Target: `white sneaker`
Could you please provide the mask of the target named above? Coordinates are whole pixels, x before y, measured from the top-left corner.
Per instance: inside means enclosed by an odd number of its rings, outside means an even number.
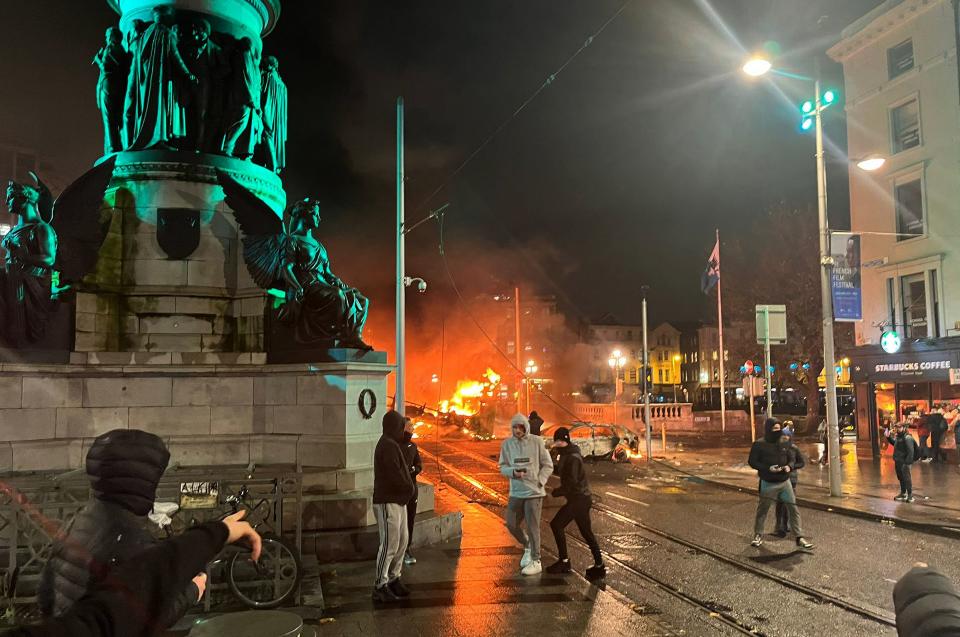
[[[543,570],[542,565],[540,560],[531,560],[526,566],[521,569],[521,574],[525,576],[530,576],[534,575],[541,574]]]
[[[529,565],[532,561],[531,549],[525,549],[522,557],[520,561],[520,568],[523,569]]]

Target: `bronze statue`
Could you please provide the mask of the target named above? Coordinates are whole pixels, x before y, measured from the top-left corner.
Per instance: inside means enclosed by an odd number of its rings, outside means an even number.
[[[53,271],[59,271],[61,283],[68,283],[61,290],[78,281],[95,266],[98,252],[109,228],[109,218],[101,221],[100,212],[103,196],[113,172],[116,157],[111,157],[85,174],[68,187],[55,202],[48,188],[31,172],[35,184],[21,184],[10,180],[6,192],[6,202],[10,213],[18,217],[18,222],[0,242],[5,252],[4,268],[0,273],[0,340],[9,347],[24,348],[44,337],[47,321],[56,299],[52,286]]]
[[[128,46],[132,59],[127,88],[124,117],[125,149],[138,150],[159,147],[177,148],[181,146],[186,135],[187,119],[185,106],[187,86],[197,84],[198,80],[185,63],[178,49],[178,30],[174,26],[174,12],[170,6],[158,6],[153,9],[154,22],[150,23],[137,21]]]
[[[97,85],[97,104],[102,116],[104,131],[104,153],[109,154],[122,150],[121,129],[122,131],[124,98],[130,64],[130,56],[124,48],[122,35],[118,27],[109,27],[105,34],[105,43],[91,63],[99,67],[99,77]]]
[[[312,235],[320,220],[318,202],[306,199],[297,202],[288,210],[285,221],[279,219],[269,206],[227,174],[217,170],[219,183],[223,187],[227,203],[237,219],[242,233],[244,260],[253,279],[263,289],[278,288],[284,290],[286,300],[279,319],[293,325],[296,340],[304,344],[322,344],[370,350],[370,346],[363,342],[362,333],[368,314],[369,300],[356,289],[349,287],[331,271],[326,248]]]
[[[263,124],[260,112],[260,77],[259,64],[260,52],[251,39],[246,36],[237,41],[232,57],[232,85],[227,99],[228,111],[226,118],[227,125],[222,150],[227,155],[247,160],[252,157],[255,146],[259,139]]]
[[[265,56],[262,67],[261,90],[261,105],[263,124],[263,130],[258,158],[265,167],[278,173],[285,167],[285,146],[287,138],[287,88],[279,74],[279,62],[275,56]]]

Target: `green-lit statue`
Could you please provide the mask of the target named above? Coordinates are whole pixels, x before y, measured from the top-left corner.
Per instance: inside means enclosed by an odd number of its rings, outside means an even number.
[[[104,46],[99,50],[92,63],[99,68],[99,77],[96,91],[98,107],[102,116],[104,131],[104,153],[108,154],[122,150],[122,141],[121,134],[123,122],[123,110],[127,80],[130,64],[130,56],[124,48],[122,35],[118,27],[110,27],[106,30]]]
[[[259,140],[263,124],[260,112],[260,51],[250,38],[244,37],[237,42],[232,55],[232,82],[227,98],[226,128],[223,145],[224,154],[243,159],[250,159]]]
[[[5,253],[3,269],[0,273],[0,340],[6,347],[23,348],[41,339],[45,335],[47,321],[55,301],[52,288],[53,272],[58,271],[65,288],[79,280],[95,266],[98,253],[109,226],[109,218],[101,220],[100,213],[103,196],[112,175],[115,159],[111,158],[85,174],[68,187],[55,202],[48,188],[31,172],[36,184],[22,184],[10,181],[6,190],[6,202],[9,210],[19,221],[0,242]]]
[[[259,198],[224,172],[218,170],[218,178],[226,197],[226,202],[238,220],[242,234],[244,257],[248,270],[256,283],[264,289],[278,288],[285,290],[287,301],[279,318],[293,325],[297,341],[304,344],[320,344],[371,350],[370,346],[363,342],[362,333],[368,314],[369,300],[356,289],[349,287],[331,271],[326,248],[312,235],[320,220],[318,202],[308,199],[297,202],[288,210],[285,223]]]
[[[263,124],[263,130],[258,158],[265,167],[279,173],[286,166],[285,147],[287,139],[287,88],[279,74],[279,62],[275,56],[266,56],[262,64],[261,93],[261,105]]]
[[[192,74],[181,56],[178,46],[178,30],[175,26],[175,14],[170,6],[158,6],[153,9],[153,22],[135,21],[128,48],[132,56],[124,112],[124,147],[129,150],[139,150],[151,148],[179,148],[187,136],[188,117],[186,111],[190,86],[198,84],[198,78]]]

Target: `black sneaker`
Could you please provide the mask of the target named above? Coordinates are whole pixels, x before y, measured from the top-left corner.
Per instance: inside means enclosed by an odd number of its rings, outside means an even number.
[[[572,568],[569,559],[564,560],[559,560],[545,569],[548,574],[567,574],[572,572]]]
[[[907,494],[903,493],[901,493],[893,498],[896,501],[903,501],[907,499],[908,498]]]
[[[759,547],[763,544],[763,540],[761,534],[760,536],[759,534],[754,536],[754,538],[751,543],[751,546],[755,547]]]
[[[387,587],[393,595],[399,598],[404,598],[410,596],[410,591],[402,582],[399,578],[388,583]]]
[[[809,550],[814,548],[814,544],[810,543],[806,539],[802,537],[798,537],[796,543],[798,547],[805,550]]]
[[[585,574],[587,579],[592,581],[604,578],[606,575],[606,568],[604,564],[597,564],[587,569]]]
[[[392,603],[400,601],[400,598],[394,594],[388,585],[386,585],[374,589],[372,596],[374,603]]]
[[[909,495],[904,501],[908,503],[911,503],[915,501],[915,497],[911,495]]]

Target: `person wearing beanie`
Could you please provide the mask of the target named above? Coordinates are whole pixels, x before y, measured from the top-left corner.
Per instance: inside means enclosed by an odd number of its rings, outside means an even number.
[[[795,495],[798,483],[798,470],[803,468],[807,464],[801,451],[794,442],[794,433],[793,422],[788,420],[783,423],[781,445],[787,450],[787,464],[790,468],[788,477]],[[775,509],[775,515],[776,525],[774,534],[781,538],[787,537],[788,531],[788,514],[785,504],[778,500]]]
[[[391,409],[384,416],[382,422],[382,434],[374,451],[374,480],[373,507],[379,533],[379,546],[376,564],[376,579],[372,597],[375,602],[395,602],[409,595],[410,591],[400,580],[404,557],[409,539],[407,523],[407,506],[414,497],[416,486],[403,451],[405,420],[401,414]]]
[[[92,489],[92,498],[56,538],[51,555],[42,571],[37,595],[40,612],[46,617],[59,617],[67,612],[96,585],[104,580],[111,569],[129,563],[134,556],[155,543],[147,514],[152,511],[158,484],[167,466],[170,455],[162,439],[146,431],[117,429],[103,434],[95,438],[87,454],[85,462]],[[197,575],[194,580],[170,597],[155,624],[164,628],[173,625],[199,598],[206,579],[205,575]]]
[[[413,426],[410,418],[405,418],[404,436],[402,446],[406,463],[415,487],[413,497],[407,505],[408,547],[404,555],[404,564],[409,565],[415,564],[417,560],[412,554],[409,547],[412,542],[413,533],[418,504],[417,476],[423,471],[422,461],[417,444],[413,442]]]
[[[520,564],[522,575],[538,575],[543,571],[540,556],[540,525],[543,500],[546,496],[545,486],[553,470],[553,462],[541,438],[529,434],[529,422],[523,414],[517,413],[511,420],[512,436],[505,439],[500,448],[499,465],[502,474],[510,479],[508,506],[505,514],[507,529],[525,547]],[[526,521],[526,534],[520,525]]]
[[[960,594],[950,578],[925,563],[919,562],[914,564],[913,568],[896,582],[893,592],[898,637],[953,637],[960,634]]]
[[[571,442],[569,429],[562,427],[555,430],[553,448],[557,450],[559,459],[554,471],[559,475],[561,486],[552,491],[553,497],[566,497],[566,503],[557,512],[550,524],[558,550],[558,561],[545,569],[549,574],[565,574],[573,571],[568,556],[565,530],[572,520],[576,523],[581,535],[588,545],[594,560],[594,565],[586,571],[588,579],[597,579],[603,576],[606,572],[598,542],[592,531],[590,515],[592,499],[580,449]]]
[[[544,422],[543,417],[542,419],[536,411],[531,411],[528,419],[530,430],[529,432],[531,435],[540,436],[540,432]]]
[[[789,476],[791,468],[787,451],[780,443],[782,428],[780,421],[769,417],[765,423],[765,432],[763,438],[754,442],[751,448],[748,461],[749,466],[757,471],[760,479],[760,486],[752,546],[759,547],[763,542],[762,536],[767,514],[772,503],[783,502],[787,510],[790,529],[795,534],[797,547],[809,550],[814,545],[806,540],[801,529],[801,520]]]

